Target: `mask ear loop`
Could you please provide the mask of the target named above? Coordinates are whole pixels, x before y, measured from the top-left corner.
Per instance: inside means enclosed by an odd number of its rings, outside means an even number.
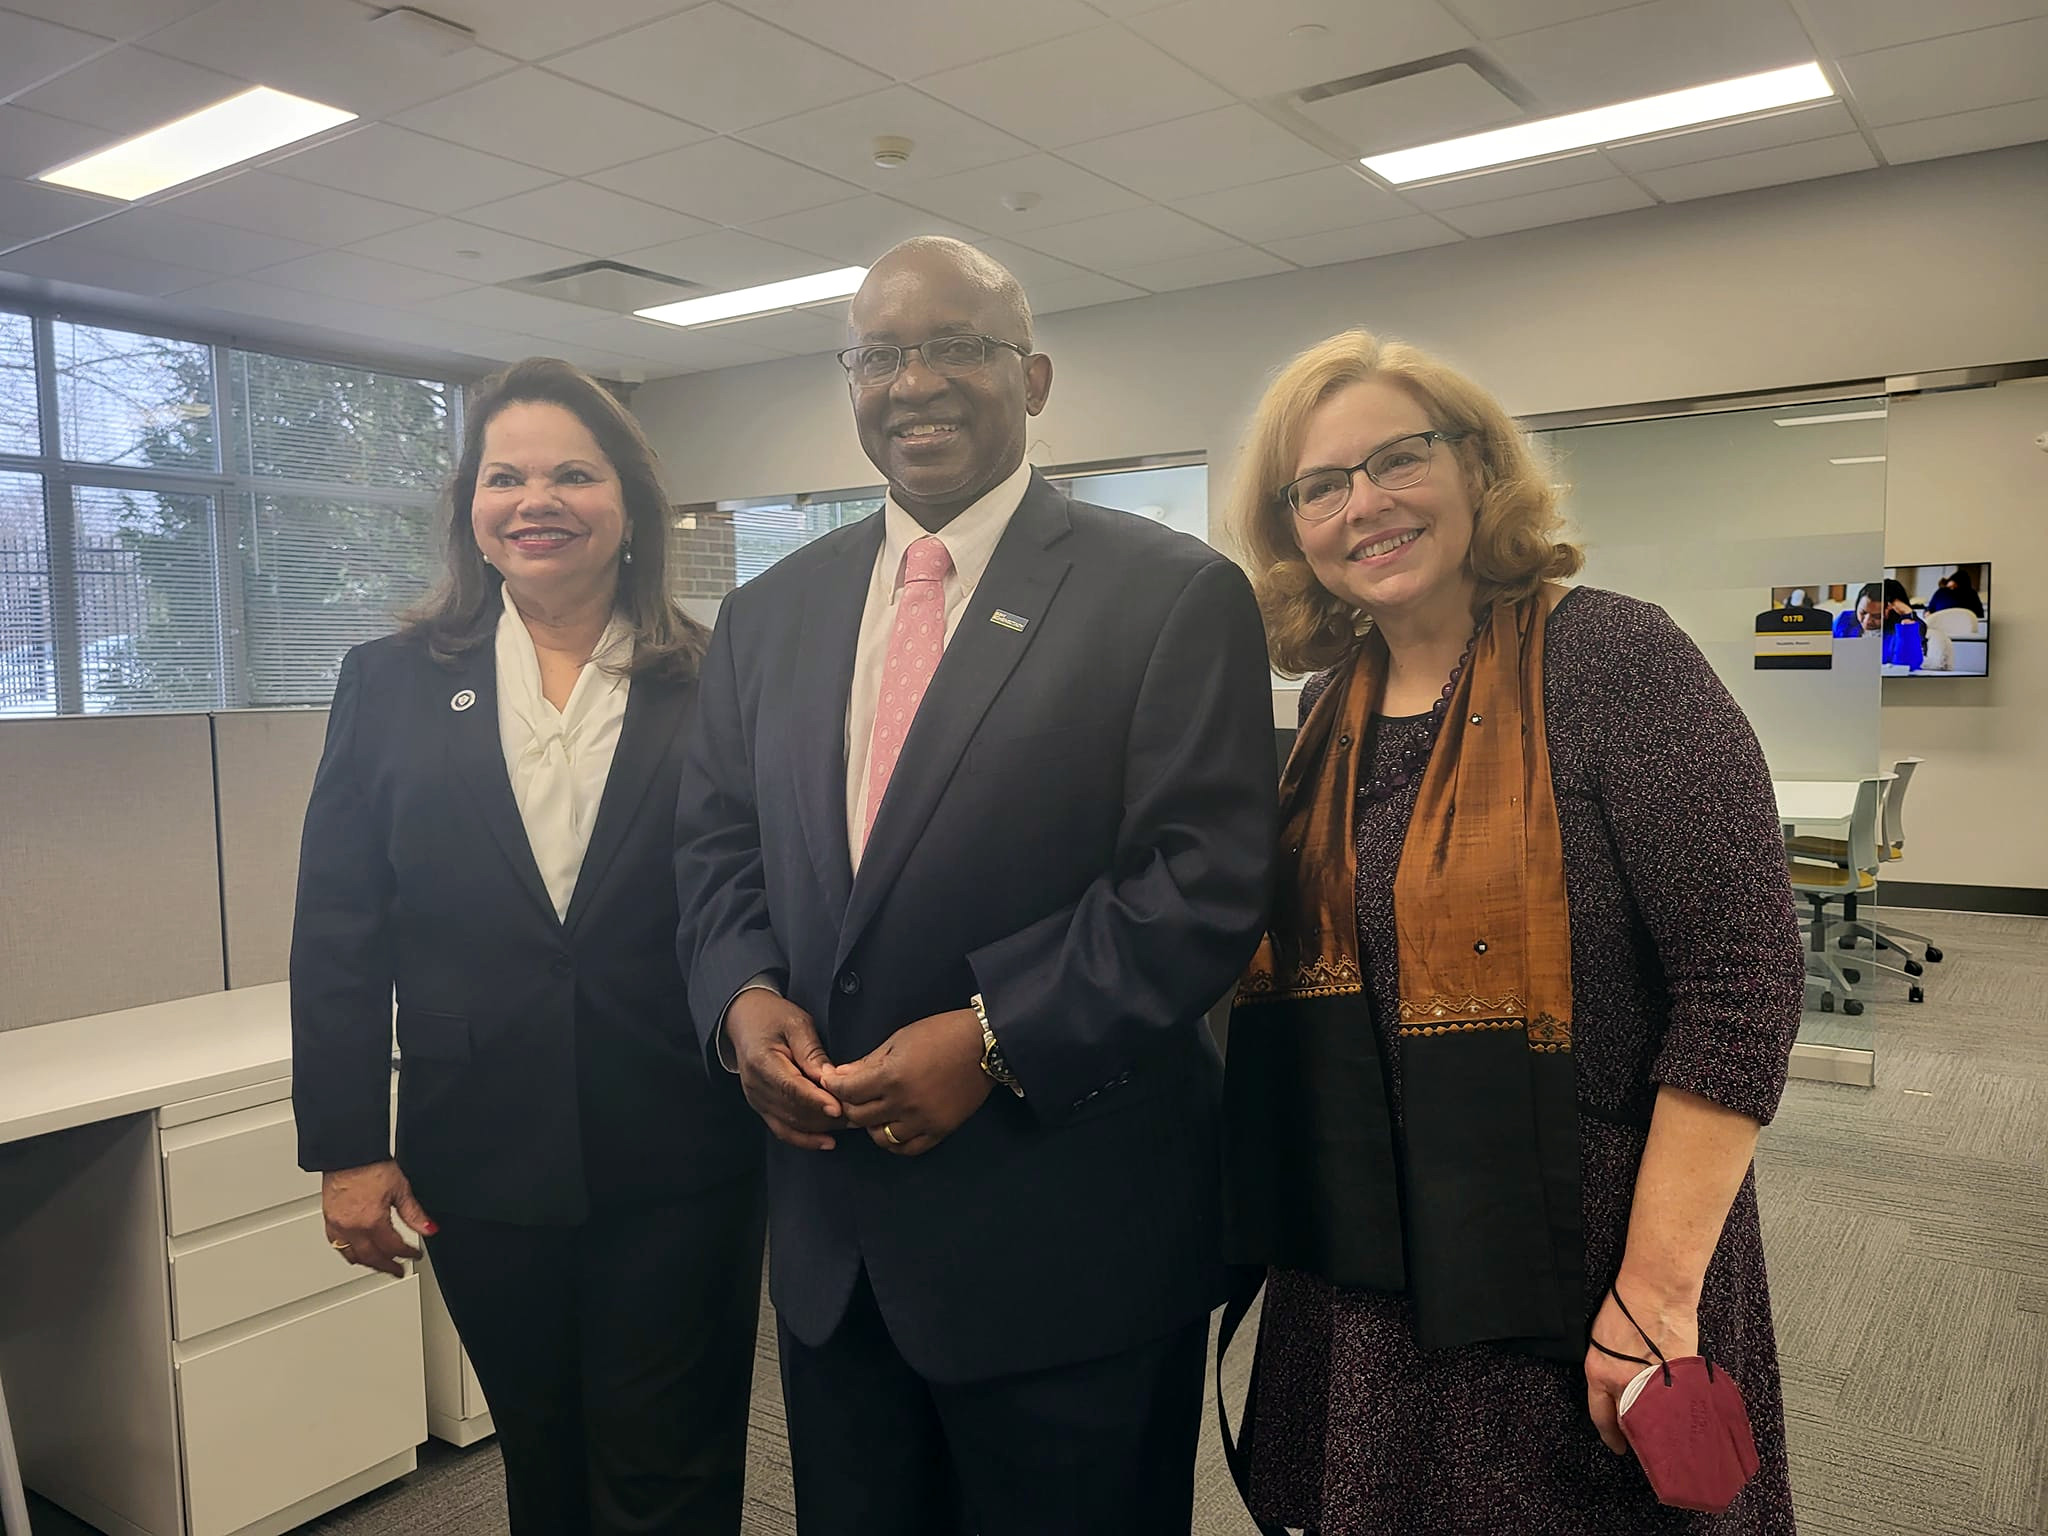
[[[1668,1361],[1656,1344],[1629,1311],[1615,1289],[1611,1288],[1609,1294],[1656,1358],[1654,1364],[1661,1367],[1664,1383],[1668,1388],[1674,1384]],[[1654,1362],[1634,1355],[1614,1351],[1589,1338],[1592,1348],[1608,1357],[1649,1367]],[[1710,1381],[1712,1378],[1712,1367],[1710,1359],[1707,1367]]]

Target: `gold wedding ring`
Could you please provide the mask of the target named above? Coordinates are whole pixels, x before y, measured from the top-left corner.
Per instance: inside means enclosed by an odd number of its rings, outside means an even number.
[[[346,1251],[353,1247],[351,1243],[343,1241],[330,1240],[330,1247],[338,1251]]]
[[[892,1146],[899,1146],[904,1145],[894,1131],[891,1124],[885,1123],[882,1129],[884,1135]]]

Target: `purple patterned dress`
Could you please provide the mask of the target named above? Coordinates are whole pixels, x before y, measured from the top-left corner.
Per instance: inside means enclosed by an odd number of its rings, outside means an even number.
[[[1768,772],[1750,726],[1698,650],[1658,607],[1584,587],[1565,597],[1548,622],[1544,694],[1571,914],[1575,1062],[1580,1119],[1588,1318],[1620,1264],[1636,1172],[1658,1085],[1671,1083],[1766,1122],[1777,1106],[1801,1006],[1803,962]],[[1660,1507],[1634,1461],[1607,1452],[1589,1423],[1582,1369],[1482,1346],[1424,1353],[1415,1346],[1403,1296],[1336,1288],[1309,1274],[1276,1269],[1269,1277],[1259,1335],[1250,1503],[1260,1518],[1334,1536],[1422,1533],[1529,1536],[1642,1536],[1646,1533],[1788,1536],[1794,1531],[1778,1368],[1753,1177],[1744,1180],[1707,1273],[1700,1315],[1703,1345],[1737,1379],[1749,1401],[1762,1468],[1728,1513],[1717,1518]],[[1396,1118],[1401,1114],[1393,882],[1415,792],[1361,806],[1356,821],[1360,948]],[[1380,720],[1366,740],[1362,783],[1393,761],[1424,722]],[[1326,680],[1314,679],[1304,693],[1305,710]]]

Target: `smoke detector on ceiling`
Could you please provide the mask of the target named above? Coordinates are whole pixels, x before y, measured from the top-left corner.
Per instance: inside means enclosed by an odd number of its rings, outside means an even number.
[[[1002,194],[1000,199],[1002,206],[1007,210],[1014,213],[1026,213],[1037,207],[1041,200],[1040,194],[1032,191],[1013,191]]]
[[[876,167],[884,169],[899,169],[909,161],[914,145],[910,138],[892,135],[882,135],[873,141],[872,160]]]

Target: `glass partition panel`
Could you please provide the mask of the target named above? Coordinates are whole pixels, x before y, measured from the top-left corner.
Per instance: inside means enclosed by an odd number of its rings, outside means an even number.
[[[1879,781],[1879,673],[1884,652],[1883,583],[1885,400],[1865,399],[1563,429],[1537,435],[1564,490],[1564,507],[1588,557],[1581,581],[1656,603],[1694,640],[1752,722],[1775,782],[1808,948],[1806,1007],[1795,1071],[1866,1083],[1874,1061],[1876,1005],[1905,1000],[1908,978],[1879,968],[1898,959],[1870,942],[1882,862],[1876,848],[1884,785]]]

